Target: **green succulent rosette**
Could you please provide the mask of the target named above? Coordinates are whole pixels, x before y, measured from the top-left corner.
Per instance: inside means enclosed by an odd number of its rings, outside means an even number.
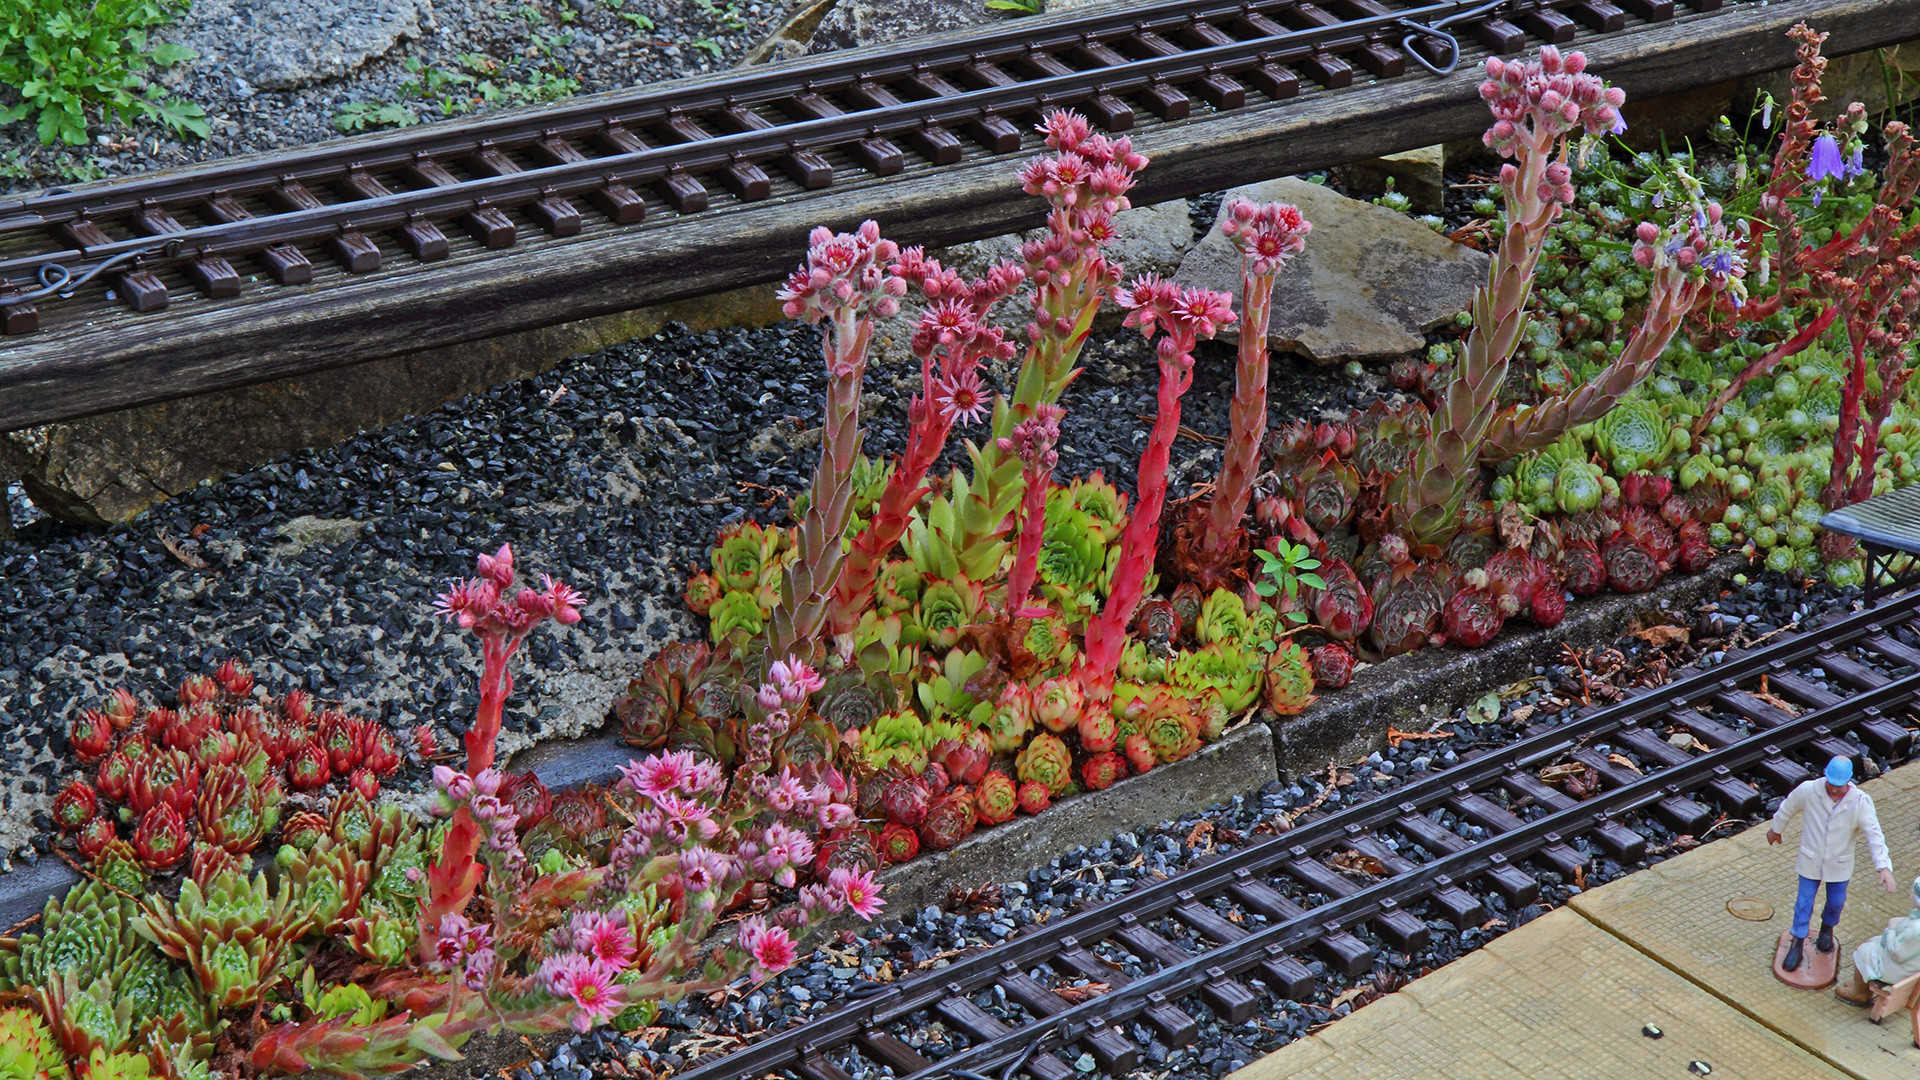
[[[1219,642],[1240,642],[1252,640],[1251,619],[1242,600],[1230,590],[1218,587],[1205,601],[1195,625],[1195,635],[1204,645]]]
[[[1071,755],[1064,741],[1050,733],[1043,733],[1034,737],[1028,745],[1015,756],[1016,774],[1021,782],[1035,782],[1046,786],[1054,799],[1074,791]]]
[[[717,645],[735,636],[749,639],[760,634],[765,628],[766,616],[756,596],[750,592],[734,590],[726,593],[709,610],[711,640]]]
[[[1265,660],[1256,647],[1248,644],[1220,641],[1182,655],[1174,666],[1171,683],[1194,698],[1219,704],[1228,712],[1241,712],[1252,706],[1259,696],[1261,670]]]

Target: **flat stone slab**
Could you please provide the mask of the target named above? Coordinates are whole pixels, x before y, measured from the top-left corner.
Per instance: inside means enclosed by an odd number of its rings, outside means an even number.
[[[1773,963],[1773,975],[1783,983],[1796,989],[1812,991],[1824,990],[1834,986],[1843,957],[1851,954],[1845,939],[1836,937],[1834,951],[1825,954],[1818,952],[1811,939],[1805,945],[1801,964],[1791,972],[1785,969],[1785,960],[1791,946],[1791,928],[1782,930],[1777,942]]]
[[[1538,1080],[1692,1079],[1691,1062],[1705,1062],[1716,1076],[1773,1080],[1841,1080],[1846,1076],[1565,907],[1551,912],[1457,961],[1232,1074],[1232,1080]],[[1662,1039],[1647,1038],[1641,1028],[1651,1022],[1664,1032]]]
[[[1296,204],[1313,227],[1305,249],[1280,272],[1273,295],[1269,339],[1272,349],[1298,352],[1317,362],[1394,358],[1423,350],[1424,333],[1465,310],[1475,289],[1487,280],[1488,255],[1453,242],[1399,212],[1351,199],[1328,188],[1296,178],[1283,178],[1234,189],[1223,199],[1221,217],[1235,197]],[[1215,222],[1215,227],[1181,262],[1176,279],[1182,284],[1231,292],[1240,310],[1241,256]],[[1237,330],[1232,325],[1220,333],[1221,340],[1237,341]]]
[[[1791,918],[1796,886],[1793,864],[1799,825],[1791,823],[1780,847],[1766,845],[1764,825],[1705,846],[1575,898],[1570,905],[1584,917],[1821,1059],[1860,1080],[1908,1080],[1920,1069],[1920,1050],[1914,1047],[1912,1026],[1897,1016],[1878,1026],[1866,1021],[1866,1010],[1838,1000],[1829,992],[1810,993],[1776,979],[1771,964],[1779,939]],[[1862,844],[1837,936],[1845,943],[1837,950],[1839,979],[1850,978],[1853,946],[1882,932],[1890,918],[1907,915],[1912,903],[1906,887],[1920,862],[1920,766],[1908,765],[1863,786],[1873,796],[1901,888],[1895,896],[1880,887]],[[1775,914],[1765,922],[1740,919],[1727,910],[1728,899],[1748,896],[1770,902]],[[1746,1074],[1784,1077],[1810,1074],[1786,1072]]]

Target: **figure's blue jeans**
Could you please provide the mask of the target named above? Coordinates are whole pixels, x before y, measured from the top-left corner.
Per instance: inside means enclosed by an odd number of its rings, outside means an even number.
[[[1792,937],[1803,938],[1808,936],[1812,911],[1817,891],[1822,883],[1814,879],[1800,877],[1792,924]],[[1826,882],[1826,900],[1821,919],[1823,926],[1836,927],[1846,900],[1848,881]]]

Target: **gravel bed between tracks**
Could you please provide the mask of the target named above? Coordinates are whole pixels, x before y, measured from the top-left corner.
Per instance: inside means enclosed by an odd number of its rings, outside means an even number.
[[[1597,688],[1671,677],[1673,652],[1655,635],[1622,638],[1583,657],[1583,663],[1541,665],[1526,686],[1505,688],[1498,710],[1439,718],[1427,729],[1446,738],[1409,741],[1334,775],[1275,783],[1256,793],[1054,858],[1019,881],[999,883],[997,898],[973,887],[974,901],[885,914],[877,924],[843,934],[770,983],[667,1007],[655,1027],[626,1037],[603,1035],[559,1039],[543,1047],[544,1059],[514,1071],[513,1080],[579,1080],[606,1075],[667,1075],[693,1059],[825,1014],[859,983],[900,977],[919,967],[939,967],[958,951],[996,944],[1031,926],[1110,900],[1272,832],[1276,818],[1312,806],[1332,812],[1354,803],[1388,797],[1406,781],[1518,739],[1560,700],[1581,695],[1583,682],[1595,702],[1607,699]],[[1373,973],[1348,983],[1310,961],[1320,987],[1312,1002],[1295,1003],[1270,994],[1255,978],[1246,980],[1262,997],[1253,1020],[1229,1026],[1196,997],[1179,1003],[1201,1023],[1199,1037],[1186,1048],[1167,1048],[1143,1025],[1128,1025],[1144,1054],[1136,1080],[1168,1080],[1222,1076],[1432,969],[1442,966],[1568,901],[1572,895],[1693,847],[1649,815],[1623,821],[1650,841],[1647,863],[1626,867],[1594,851],[1591,873],[1575,884],[1550,871],[1538,872],[1542,901],[1515,911],[1494,892],[1480,895],[1494,917],[1481,927],[1458,931],[1445,921],[1430,922],[1433,944],[1417,954],[1400,953],[1363,930],[1378,959]],[[1731,644],[1750,643],[1833,610],[1851,608],[1859,594],[1818,587],[1804,590],[1770,573],[1702,608],[1689,628],[1697,663],[1713,666]],[[917,1014],[892,1032],[936,1062],[965,1044],[927,1014]],[[1026,1013],[994,990],[974,994],[974,1003],[1009,1023],[1026,1023]],[[894,1073],[878,1063],[829,1055],[859,1080],[880,1080]],[[1178,943],[1197,940],[1184,926],[1167,918],[1152,927]],[[1028,973],[1048,987],[1087,985],[1038,968]],[[1471,840],[1486,833],[1447,812],[1443,823]],[[1138,977],[1142,969],[1123,953],[1109,954],[1125,973]],[[1718,828],[1726,836],[1751,824],[1733,820]],[[1903,627],[1896,636],[1919,645],[1920,637]],[[1874,760],[1869,775],[1897,763]],[[1424,859],[1416,849],[1401,846],[1403,856]],[[1512,808],[1526,818],[1536,811],[1516,804]],[[1092,1060],[1068,1062],[1090,1071]]]

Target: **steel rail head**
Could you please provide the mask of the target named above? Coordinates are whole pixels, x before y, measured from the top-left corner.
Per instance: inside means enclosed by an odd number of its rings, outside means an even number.
[[[1228,886],[1240,871],[1262,871],[1293,856],[1294,849],[1320,850],[1344,840],[1353,829],[1373,830],[1409,812],[1422,812],[1443,803],[1461,783],[1473,788],[1492,782],[1511,768],[1560,753],[1571,742],[1614,730],[1672,708],[1676,702],[1709,698],[1727,683],[1767,673],[1775,662],[1798,663],[1833,643],[1852,642],[1914,618],[1920,611],[1920,590],[1807,631],[1779,638],[1762,648],[1740,655],[1644,694],[1598,709],[1555,728],[1403,786],[1392,797],[1360,803],[1140,889],[974,955],[954,958],[947,967],[888,984],[891,994],[861,999],[849,1007],[768,1037],[730,1055],[685,1071],[677,1080],[724,1080],[781,1069],[806,1045],[827,1045],[924,1009],[948,994],[947,986],[956,982],[971,989],[991,981],[1006,962],[1024,967],[1053,955],[1064,938],[1097,941],[1119,929],[1122,913],[1144,920],[1162,916],[1180,902],[1180,893],[1210,894]],[[1340,909],[1326,905],[1312,909],[1305,925],[1319,926]],[[993,1062],[968,1062],[958,1067],[992,1069]],[[1669,784],[1679,775],[1664,770],[1656,775]]]
[[[1333,928],[1350,926],[1436,886],[1438,877],[1461,881],[1487,868],[1496,855],[1508,859],[1526,855],[1560,837],[1573,837],[1612,815],[1627,812],[1665,796],[1668,784],[1688,789],[1708,783],[1716,769],[1748,766],[1780,748],[1798,746],[1817,737],[1817,731],[1875,709],[1920,697],[1920,670],[1850,699],[1803,715],[1784,725],[1756,732],[1741,741],[1652,774],[1631,785],[1608,790],[1559,811],[1550,812],[1461,851],[1437,857],[1408,874],[1394,876],[1306,911],[1301,916],[1264,927],[1234,942],[1220,944],[1185,961],[1163,967],[1096,998],[1070,1006],[1048,1019],[1049,1028],[1037,1036],[1029,1029],[982,1041],[943,1060],[939,1065],[899,1080],[933,1080],[956,1069],[981,1070],[1017,1054],[1023,1060],[1038,1048],[1055,1048],[1055,1024],[1088,1024],[1096,1015],[1111,1021],[1143,1012],[1154,993],[1169,998],[1184,996],[1218,977],[1215,972],[1239,973],[1265,959],[1269,945],[1288,950]]]

